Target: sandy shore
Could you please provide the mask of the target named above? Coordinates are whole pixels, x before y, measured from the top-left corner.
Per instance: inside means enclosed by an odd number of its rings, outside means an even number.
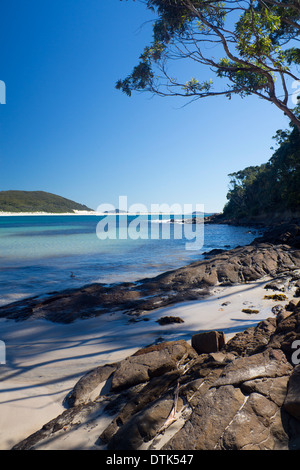
[[[14,212],[1,212],[0,210],[0,216],[36,216],[47,215],[45,216],[53,215],[57,216],[76,215],[103,215],[105,214],[94,212],[96,211],[82,211],[74,210],[74,212],[70,213],[58,213],[38,212],[20,212],[22,213]]]
[[[255,325],[263,319],[274,316],[271,310],[275,301],[263,299],[267,292],[264,288],[269,279],[265,278],[257,282],[229,287],[216,287],[211,297],[205,300],[182,303],[170,307],[154,310],[135,323],[129,322],[130,317],[121,313],[107,314],[92,319],[80,320],[68,325],[57,324],[42,320],[29,320],[17,323],[11,320],[0,320],[1,332],[1,339],[6,345],[6,365],[0,365],[0,450],[9,449],[15,444],[39,429],[47,422],[64,411],[63,399],[83,374],[89,370],[100,365],[120,361],[137,350],[158,340],[184,339],[190,341],[192,335],[198,331],[223,330],[227,340],[239,331]],[[185,323],[161,326],[155,321],[165,315],[181,316]],[[259,309],[259,314],[248,314],[241,311],[246,308]],[[292,298],[293,293],[286,292],[287,297]],[[277,303],[285,305],[287,301]]]
[[[71,213],[59,213],[37,212],[0,212],[0,217],[3,216],[50,216],[50,215],[54,216],[85,215],[106,216],[111,215],[126,216],[149,215],[165,215],[170,216],[178,215],[182,216],[182,214],[176,214],[168,212],[141,212],[143,211],[137,212],[127,212],[121,213],[109,212],[87,211],[83,211],[75,210]],[[186,215],[192,216],[192,214],[188,214]]]

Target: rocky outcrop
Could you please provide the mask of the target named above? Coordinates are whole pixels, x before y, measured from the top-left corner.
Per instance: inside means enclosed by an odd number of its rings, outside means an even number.
[[[134,283],[122,283],[110,286],[99,284],[95,284],[72,290],[65,291],[55,295],[49,295],[46,299],[34,298],[25,299],[6,306],[0,307],[0,318],[7,318],[21,320],[43,318],[53,322],[68,323],[80,318],[87,318],[114,311],[119,311],[136,316],[164,306],[183,301],[200,299],[208,296],[212,287],[251,282],[259,279],[264,276],[275,276],[284,272],[293,272],[296,268],[300,268],[300,250],[293,249],[287,245],[274,245],[267,243],[259,243],[226,251],[175,270],[167,272],[153,278],[146,278]]]
[[[110,364],[94,369],[80,379],[66,399],[69,408],[37,432],[15,446],[14,450],[47,448],[47,443],[63,441],[68,433],[73,433],[80,429],[100,429],[92,448],[115,450],[159,449],[170,450],[277,450],[300,449],[300,367],[297,363],[300,355],[297,351],[300,347],[300,301],[291,312],[286,310],[287,317],[272,317],[245,331],[237,334],[226,343],[219,342],[216,352],[197,352],[190,344],[182,340],[162,343],[145,348],[116,364]],[[220,332],[212,332],[212,337],[219,338]]]
[[[297,223],[283,223],[276,225],[272,228],[266,231],[260,238],[256,239],[254,243],[266,243],[277,244],[277,245],[281,244],[285,244],[298,249],[300,248],[300,225]]]

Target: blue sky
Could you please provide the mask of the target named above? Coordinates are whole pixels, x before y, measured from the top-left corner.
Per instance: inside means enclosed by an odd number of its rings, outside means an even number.
[[[226,99],[222,97],[209,98],[187,105],[183,99],[153,97],[146,94],[135,94],[130,98],[115,89],[115,82],[130,73],[145,45],[151,42],[151,22],[153,16],[140,2],[113,0],[1,0],[0,26],[1,48],[0,79],[6,83],[6,104],[0,106],[0,190],[42,190],[54,193],[85,204],[94,209],[103,202],[118,205],[118,196],[127,195],[129,205],[140,202],[148,207],[156,203],[203,204],[207,212],[221,211],[226,201],[229,179],[228,174],[248,166],[266,162],[272,154],[273,136],[278,128],[288,128],[288,121],[277,108],[255,97]],[[208,76],[206,71],[187,70],[187,78]]]

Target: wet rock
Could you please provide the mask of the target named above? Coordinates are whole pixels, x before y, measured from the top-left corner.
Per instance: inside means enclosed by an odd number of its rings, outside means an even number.
[[[243,247],[238,247],[195,262],[181,268],[161,274],[153,278],[142,279],[135,283],[122,283],[109,286],[97,283],[77,289],[63,291],[42,301],[36,298],[25,299],[12,304],[0,307],[0,318],[9,318],[19,321],[23,321],[29,318],[43,318],[51,322],[70,323],[79,318],[86,318],[93,317],[114,311],[124,311],[129,314],[138,315],[177,302],[206,298],[210,295],[210,287],[217,285],[229,285],[254,281],[267,275],[271,276],[300,268],[300,252],[285,245],[272,245],[268,243],[256,243]]]

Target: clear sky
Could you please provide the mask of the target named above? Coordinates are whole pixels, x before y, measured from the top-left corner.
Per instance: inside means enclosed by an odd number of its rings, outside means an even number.
[[[181,99],[153,97],[147,94],[135,94],[130,98],[115,89],[115,82],[130,73],[145,45],[151,42],[151,22],[153,16],[140,2],[112,0],[0,0],[0,28],[1,46],[0,77],[6,84],[6,105],[0,105],[0,190],[45,190],[85,204],[94,209],[101,203],[111,203],[117,207],[119,196],[127,195],[129,205],[140,202],[148,207],[153,203],[204,204],[206,212],[221,211],[225,203],[229,180],[228,173],[266,162],[272,154],[273,136],[278,128],[288,128],[288,121],[276,107],[255,97],[243,99],[236,97],[230,101],[222,97],[208,98],[183,107],[186,102]],[[201,71],[194,69],[187,78],[202,77]]]

